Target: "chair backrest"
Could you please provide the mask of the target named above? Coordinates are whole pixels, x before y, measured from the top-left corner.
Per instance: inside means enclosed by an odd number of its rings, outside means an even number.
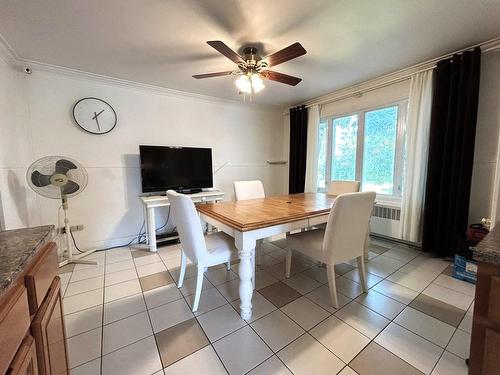
[[[369,222],[372,212],[376,195],[375,192],[360,192],[358,193],[348,193],[339,195],[335,200],[330,212],[325,232],[323,243],[323,251],[329,252],[328,256],[332,263],[336,263],[352,259],[363,255],[364,248]]]
[[[168,198],[172,215],[175,222],[180,239],[182,248],[187,257],[193,262],[195,263],[206,258],[208,252],[199,217],[193,202],[190,197],[176,192],[172,190],[167,191]]]
[[[359,192],[360,188],[360,182],[358,181],[350,181],[338,180],[336,181],[331,181],[328,185],[328,190],[327,194],[329,195],[333,195],[337,196],[341,194],[356,192]]]
[[[253,199],[264,198],[265,196],[264,188],[262,182],[259,180],[252,181],[234,181],[234,188],[236,199],[237,201],[242,200]]]

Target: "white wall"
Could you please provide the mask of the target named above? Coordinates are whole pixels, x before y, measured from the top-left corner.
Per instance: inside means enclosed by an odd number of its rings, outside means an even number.
[[[492,218],[497,211],[497,220],[500,220],[499,186],[500,171],[497,167],[500,143],[500,92],[499,88],[500,80],[500,52],[485,53],[481,57],[481,72],[478,113],[472,183],[471,190],[469,216],[469,223],[479,222],[483,217]],[[497,186],[495,190],[495,179]]]
[[[109,83],[82,75],[68,74],[50,70],[34,70],[32,76],[10,71],[3,66],[1,75],[14,76],[12,86],[19,89],[13,101],[26,103],[24,114],[3,120],[0,148],[7,148],[12,152],[3,152],[1,193],[7,228],[57,222],[58,201],[35,197],[35,202],[23,203],[24,195],[32,195],[26,186],[24,173],[32,160],[48,155],[63,155],[76,159],[87,169],[89,177],[88,187],[80,194],[69,201],[72,223],[84,224],[86,230],[75,234],[82,247],[107,246],[126,242],[137,233],[143,219],[142,210],[138,197],[141,191],[138,144],[198,146],[213,148],[214,170],[229,161],[214,177],[214,186],[228,193],[226,199],[233,199],[232,182],[237,179],[262,179],[268,194],[282,193],[282,166],[268,166],[266,160],[281,159],[283,150],[281,111],[240,103],[204,99],[188,95],[180,95]],[[76,100],[88,96],[100,97],[110,103],[118,114],[118,124],[110,134],[97,136],[83,132],[72,122],[71,109]],[[0,99],[4,106],[0,113],[8,112],[12,101],[7,95]],[[35,215],[26,214],[24,206]],[[4,127],[9,135],[4,139]]]

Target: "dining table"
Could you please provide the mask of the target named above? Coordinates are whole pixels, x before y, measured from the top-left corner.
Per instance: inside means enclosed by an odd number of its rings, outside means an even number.
[[[238,270],[240,281],[239,285],[240,311],[241,317],[247,321],[252,317],[252,300],[253,288],[252,277],[254,273],[252,261],[254,254],[257,240],[281,234],[312,227],[326,223],[332,206],[335,200],[335,196],[319,193],[300,193],[266,197],[258,199],[220,202],[197,205],[197,209],[202,220],[234,238],[240,261]]]

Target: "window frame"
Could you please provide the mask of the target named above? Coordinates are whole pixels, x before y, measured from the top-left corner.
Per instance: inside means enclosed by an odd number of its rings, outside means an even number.
[[[397,204],[401,202],[403,177],[406,127],[406,123],[408,104],[408,99],[404,99],[393,102],[365,108],[354,111],[345,112],[345,113],[322,117],[319,122],[327,122],[326,172],[325,175],[326,185],[332,181],[332,171],[331,171],[333,156],[333,120],[341,118],[356,115],[358,116],[358,125],[356,151],[356,156],[355,179],[362,182],[363,157],[364,155],[365,114],[369,112],[396,106],[398,107],[398,117],[397,122],[394,166],[393,177],[393,194],[387,194],[377,193],[377,200],[389,203],[393,203]],[[327,188],[318,187],[318,191],[325,192]]]

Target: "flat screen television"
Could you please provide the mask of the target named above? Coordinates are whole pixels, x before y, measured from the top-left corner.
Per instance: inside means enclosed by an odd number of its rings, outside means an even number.
[[[140,145],[140,154],[142,189],[143,193],[156,192],[164,192],[170,189],[187,193],[199,192],[203,188],[213,188],[212,160],[212,150],[208,148],[176,147],[170,146],[156,146]]]

